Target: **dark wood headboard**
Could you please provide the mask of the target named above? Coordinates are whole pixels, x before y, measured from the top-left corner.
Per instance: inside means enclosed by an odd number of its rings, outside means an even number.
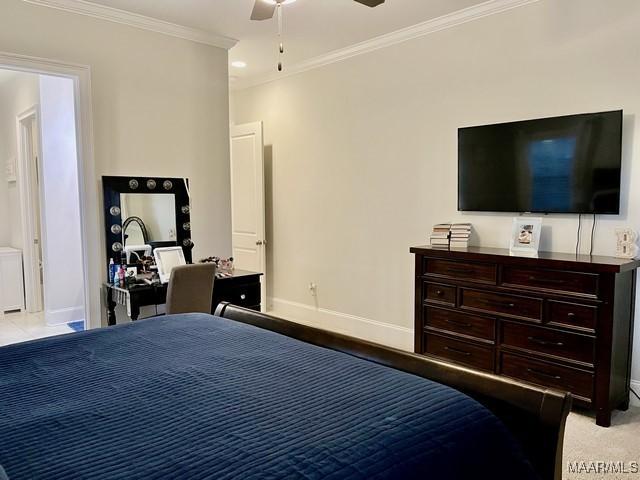
[[[562,479],[562,451],[565,425],[572,401],[569,393],[541,388],[490,374],[479,372],[359,339],[307,326],[225,303],[220,303],[214,315],[279,333],[308,343],[342,352],[445,384],[465,393],[483,404],[502,420],[519,442],[541,478],[558,480]]]

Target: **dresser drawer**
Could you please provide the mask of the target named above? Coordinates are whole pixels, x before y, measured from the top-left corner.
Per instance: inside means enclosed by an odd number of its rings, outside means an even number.
[[[501,341],[502,345],[523,350],[531,351],[554,356],[559,358],[577,361],[593,365],[595,350],[595,339],[590,336],[539,327],[508,322],[501,322]]]
[[[429,275],[462,280],[485,283],[496,284],[497,278],[497,266],[494,264],[471,262],[451,261],[447,260],[424,258],[423,273]]]
[[[461,307],[469,309],[521,318],[532,319],[538,321],[542,320],[542,300],[540,299],[503,294],[477,290],[466,289],[462,289],[461,302]]]
[[[493,318],[475,315],[471,315],[467,313],[428,306],[424,306],[424,320],[427,327],[445,331],[455,334],[460,334],[487,340],[495,341],[495,319]]]
[[[456,287],[448,285],[427,282],[423,282],[424,300],[431,303],[437,303],[452,306],[456,306]]]
[[[505,266],[503,270],[502,280],[502,284],[507,285],[512,285],[529,289],[540,289],[556,291],[565,293],[568,292],[596,296],[598,292],[598,275],[594,274],[556,270],[540,269],[530,269],[511,266]]]
[[[586,400],[591,400],[593,396],[593,375],[588,372],[554,364],[535,360],[507,353],[501,353],[501,373],[506,376],[540,385],[558,389],[564,391],[568,391]]]
[[[551,325],[556,325],[569,328],[575,328],[595,332],[597,321],[597,315],[598,311],[597,307],[557,301],[548,301],[549,314],[548,323]]]
[[[430,333],[424,333],[424,352],[457,363],[483,370],[490,371],[494,371],[494,351],[492,347],[478,345],[460,341],[437,335]]]

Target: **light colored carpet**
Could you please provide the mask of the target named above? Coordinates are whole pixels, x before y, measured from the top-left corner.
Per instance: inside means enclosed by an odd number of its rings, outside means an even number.
[[[640,473],[633,472],[633,461],[640,465],[640,407],[630,407],[627,412],[615,411],[613,415],[611,428],[598,427],[595,423],[594,415],[580,411],[571,413],[568,418],[564,443],[563,480],[640,480]],[[598,473],[592,472],[572,473],[568,466],[568,462],[622,462],[627,469],[627,473]]]

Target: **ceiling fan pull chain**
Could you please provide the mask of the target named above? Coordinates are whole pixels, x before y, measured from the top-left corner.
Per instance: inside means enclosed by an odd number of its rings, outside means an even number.
[[[282,6],[280,2],[277,5],[278,28],[279,46],[279,52],[278,71],[283,71],[283,64],[282,59],[284,52],[284,47],[282,39],[283,29],[283,17]]]

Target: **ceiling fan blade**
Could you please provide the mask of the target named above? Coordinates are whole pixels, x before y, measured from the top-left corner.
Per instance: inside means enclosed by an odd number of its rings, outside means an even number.
[[[270,4],[263,0],[255,0],[254,7],[251,16],[251,20],[258,20],[258,21],[271,19],[275,13],[276,5],[274,4]]]
[[[354,0],[357,2],[372,8],[384,3],[386,1],[384,0]]]

